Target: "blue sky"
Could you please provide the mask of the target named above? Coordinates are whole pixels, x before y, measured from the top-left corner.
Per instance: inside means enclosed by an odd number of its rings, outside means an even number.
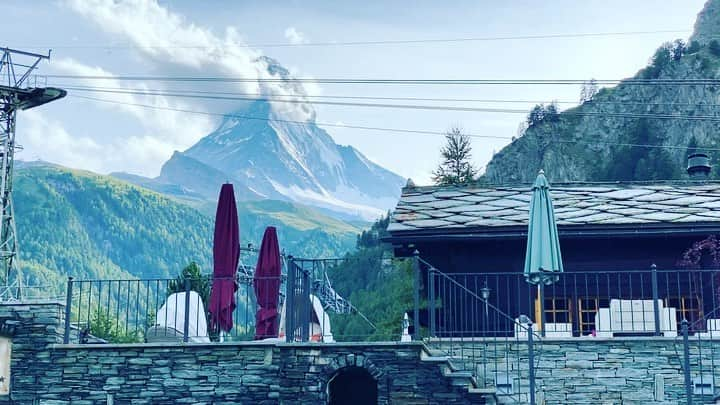
[[[9,16],[0,27],[3,46],[39,50],[53,47],[51,62],[41,65],[41,73],[112,75],[162,75],[263,77],[251,60],[260,55],[271,56],[300,77],[332,78],[499,79],[613,79],[632,76],[664,41],[688,37],[703,0],[646,1],[481,1],[351,2],[305,1],[271,2],[112,0],[23,1],[5,0],[0,5],[0,15]],[[18,114],[17,140],[24,148],[19,157],[25,160],[40,159],[103,173],[123,171],[154,177],[173,150],[184,150],[217,126],[221,118],[95,102],[70,96],[62,101]],[[475,165],[481,167],[515,135],[523,114],[479,113],[315,106],[318,122],[438,131],[457,125],[471,133],[503,137],[508,140],[473,139]],[[366,131],[332,127],[327,129],[338,143],[353,145],[374,161],[421,184],[429,182],[430,172],[438,162],[443,137]],[[546,101],[579,99],[580,86],[372,86],[312,84],[306,89],[310,94],[389,97],[465,98]],[[267,47],[294,42],[335,42],[536,35],[659,30],[681,30],[685,32],[627,36],[389,45]],[[159,97],[70,93],[120,101],[220,113],[235,112],[240,106],[235,102],[215,102]],[[155,88],[182,88],[178,85],[110,81],[74,84],[114,87]],[[533,103],[443,103],[476,107],[530,109]],[[202,88],[211,91],[248,91],[247,86],[210,86]],[[68,84],[67,80],[56,79],[55,84]],[[224,49],[221,56],[211,48]]]

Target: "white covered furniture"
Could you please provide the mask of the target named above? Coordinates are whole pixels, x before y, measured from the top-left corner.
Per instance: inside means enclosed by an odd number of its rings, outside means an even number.
[[[572,323],[545,323],[545,338],[563,338],[572,337]],[[522,339],[527,339],[527,325],[522,325],[517,317],[515,320],[515,337]],[[534,323],[532,329],[534,333],[539,334],[538,325]]]
[[[325,311],[319,298],[312,294],[309,295],[311,308],[309,330],[309,339],[313,342],[320,342],[331,343],[335,342],[333,336],[329,317]],[[279,334],[278,338],[272,338],[264,339],[264,341],[285,341],[286,329],[285,331],[286,304],[281,307],[281,314],[279,328]],[[300,327],[298,326],[295,332],[295,336],[300,336]]]
[[[402,329],[401,337],[400,341],[403,342],[410,342],[412,339],[409,333],[409,317],[406,311],[403,316]]]
[[[596,336],[603,337],[612,337],[618,333],[638,334],[641,333],[655,333],[655,320],[653,300],[632,300],[612,299],[608,308],[600,308],[595,316]],[[660,325],[660,332],[665,336],[673,337],[677,335],[676,308],[664,308],[662,300],[658,300],[658,304]]]
[[[545,338],[557,338],[572,337],[572,323],[545,323]]]
[[[185,320],[185,310],[186,292],[171,294],[161,308],[157,311],[155,324],[146,330],[145,338],[147,342],[179,342],[183,340],[183,335]],[[190,291],[189,295],[188,338],[189,342],[199,343],[210,342],[207,330],[207,323],[204,306],[201,298],[198,293],[194,291]]]
[[[720,339],[720,319],[706,319],[706,332],[700,332],[696,334],[703,338],[707,338]]]

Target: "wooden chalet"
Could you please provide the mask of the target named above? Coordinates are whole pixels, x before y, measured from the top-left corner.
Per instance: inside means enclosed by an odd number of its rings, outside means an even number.
[[[720,280],[715,271],[703,274],[677,267],[684,252],[695,243],[720,232],[720,183],[705,180],[654,184],[622,183],[550,184],[557,222],[565,272],[559,283],[547,287],[544,303],[544,315],[548,322],[572,324],[574,336],[592,333],[597,312],[615,298],[652,299],[654,293],[662,304],[677,310],[677,320],[688,319],[697,321],[696,329],[704,329],[704,318],[719,318]],[[540,318],[538,297],[534,289],[526,284],[522,275],[525,257],[528,212],[531,195],[530,185],[489,187],[481,185],[416,187],[410,182],[404,189],[387,229],[390,235],[386,240],[393,244],[396,257],[408,257],[416,250],[423,260],[445,274],[456,275],[455,279],[477,294],[488,290],[490,303],[513,318],[523,313]],[[455,332],[466,330],[472,322],[455,319],[467,315],[455,313],[451,322],[465,322],[465,326],[452,326]],[[463,312],[471,311],[444,301],[443,308]],[[501,321],[488,319],[485,328],[500,327]],[[423,269],[423,289],[428,290],[427,265]],[[657,266],[656,275],[651,274],[651,265]],[[421,315],[421,323],[426,323],[427,313]],[[706,260],[697,266],[714,265]]]

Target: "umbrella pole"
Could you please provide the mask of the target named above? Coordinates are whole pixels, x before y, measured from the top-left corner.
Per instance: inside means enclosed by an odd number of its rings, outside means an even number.
[[[545,322],[544,299],[544,284],[541,282],[538,286],[538,292],[540,312],[539,323],[542,338],[545,337]]]

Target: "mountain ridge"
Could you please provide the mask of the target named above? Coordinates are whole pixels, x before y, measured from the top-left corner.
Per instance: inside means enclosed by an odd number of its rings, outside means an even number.
[[[367,221],[379,218],[396,203],[405,179],[373,162],[352,146],[336,144],[331,136],[315,122],[316,112],[307,99],[302,83],[296,81],[284,67],[271,58],[264,57],[257,59],[266,64],[268,72],[279,79],[276,89],[261,88],[261,92],[270,94],[281,93],[281,100],[260,98],[246,103],[224,118],[217,128],[184,151],[175,151],[156,178],[149,179],[122,173],[114,173],[118,177],[172,195],[194,194],[209,199],[216,198],[215,192],[223,182],[230,181],[236,186],[236,197],[240,200],[274,199],[291,201],[319,208],[338,217],[353,217]]]
[[[624,81],[614,87],[601,89],[592,99],[558,114],[548,114],[544,119],[531,123],[525,132],[495,155],[488,164],[482,180],[495,184],[531,182],[542,168],[551,182],[594,181],[633,181],[684,179],[687,155],[692,152],[718,148],[720,144],[717,135],[719,125],[711,120],[700,120],[700,116],[715,115],[713,105],[720,104],[720,86],[660,85],[641,85]],[[656,50],[648,65],[640,69],[632,78],[646,80],[703,79],[720,79],[720,48],[710,40],[708,32],[720,27],[720,0],[710,0],[698,16],[691,42],[687,45],[677,41],[666,43]],[[719,178],[720,154],[710,153],[711,161],[714,168],[710,178]]]

